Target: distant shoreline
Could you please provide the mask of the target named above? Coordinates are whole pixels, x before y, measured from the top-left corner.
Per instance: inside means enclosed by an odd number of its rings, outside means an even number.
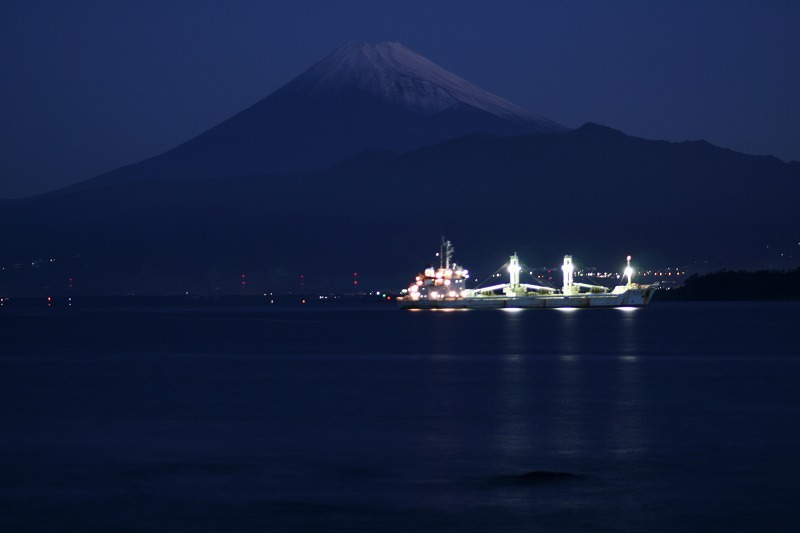
[[[692,275],[686,279],[683,286],[667,291],[658,291],[654,298],[656,304],[661,301],[791,301],[800,300],[800,268],[785,271],[771,270],[764,270],[755,272],[722,270],[717,272],[701,275]]]
[[[0,312],[21,310],[26,311],[63,310],[120,309],[177,308],[189,309],[198,308],[223,308],[262,309],[296,307],[322,308],[337,307],[395,307],[394,295],[361,294],[323,295],[314,294],[250,295],[59,295],[50,297],[32,296],[0,297]]]
[[[299,307],[320,308],[369,306],[373,307],[394,308],[397,295],[392,293],[352,294],[267,294],[258,295],[199,295],[186,294],[164,295],[106,295],[58,294],[51,296],[23,296],[5,297],[0,295],[0,312],[13,310],[124,309],[139,309],[155,307],[199,308],[203,307],[254,308]],[[723,270],[707,274],[689,276],[681,287],[668,290],[659,290],[654,297],[653,305],[664,302],[741,301],[800,301],[800,268],[784,271],[768,270],[752,272]]]

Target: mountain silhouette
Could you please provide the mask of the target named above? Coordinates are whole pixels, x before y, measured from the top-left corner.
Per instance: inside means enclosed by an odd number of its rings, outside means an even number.
[[[319,169],[370,149],[406,151],[470,133],[509,135],[539,132],[567,131],[565,127],[529,112],[464,80],[399,43],[361,43],[347,43],[259,102],[198,136],[160,155],[101,175],[68,188],[72,190],[146,179],[193,180],[269,173],[278,174]]]
[[[7,269],[0,273],[0,294],[64,292],[68,278],[75,278],[75,290],[102,293],[228,293],[242,291],[241,274],[247,274],[247,291],[299,291],[298,276],[304,274],[304,291],[352,291],[352,273],[359,272],[359,288],[373,290],[400,286],[432,257],[442,233],[455,242],[457,259],[481,279],[515,252],[530,266],[557,265],[564,254],[573,254],[580,266],[614,267],[629,253],[642,267],[687,266],[696,273],[718,268],[787,268],[797,262],[780,254],[791,254],[799,228],[795,204],[800,192],[800,167],[773,157],[742,154],[701,141],[671,142],[638,139],[604,126],[590,123],[569,132],[514,136],[468,135],[404,153],[369,151],[316,172],[188,181],[144,180],[9,202],[0,211],[0,261]],[[37,269],[29,265],[44,257],[57,259]]]

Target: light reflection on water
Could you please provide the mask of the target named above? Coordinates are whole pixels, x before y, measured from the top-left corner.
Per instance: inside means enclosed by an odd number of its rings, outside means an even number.
[[[503,309],[501,334],[502,344],[502,351],[499,355],[502,362],[498,387],[498,426],[495,436],[495,446],[503,458],[513,459],[527,452],[531,446],[530,419],[527,415],[529,398],[527,368],[525,364],[525,356],[521,354],[525,347],[524,327],[526,322],[524,315],[520,313],[524,309]]]
[[[502,358],[502,369],[497,412],[498,426],[494,436],[494,445],[501,457],[510,459],[513,464],[514,459],[527,453],[536,448],[532,438],[530,425],[531,418],[528,414],[528,392],[524,374],[526,370],[522,356],[507,353]]]
[[[503,315],[501,332],[502,366],[498,408],[500,420],[495,438],[495,447],[512,463],[538,452],[565,457],[580,457],[600,442],[614,454],[629,458],[644,453],[645,431],[642,425],[642,411],[644,404],[639,361],[642,335],[636,320],[638,308],[621,308],[610,321],[604,320],[611,331],[597,332],[593,321],[599,317],[592,313],[608,313],[609,310],[588,310],[584,313],[576,313],[577,308],[554,314],[549,310],[527,310]],[[548,320],[549,332],[555,341],[540,344],[525,330],[541,320]],[[587,330],[598,337],[606,353],[592,354],[586,340]],[[587,424],[587,417],[596,412],[599,424]],[[613,315],[607,314],[600,317],[607,320]],[[609,336],[614,342],[608,345]]]
[[[615,422],[609,445],[612,453],[631,457],[640,456],[645,453],[646,440],[645,427],[642,417],[643,410],[647,409],[642,388],[642,371],[639,359],[642,348],[640,344],[640,327],[637,323],[636,308],[621,308],[624,314],[620,323],[620,337],[619,354],[615,359],[617,379],[615,402],[616,410],[612,418]]]

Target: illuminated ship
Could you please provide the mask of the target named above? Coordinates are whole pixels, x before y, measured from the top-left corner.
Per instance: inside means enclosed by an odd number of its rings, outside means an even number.
[[[440,261],[439,267],[428,266],[403,293],[398,299],[399,307],[409,309],[540,308],[639,307],[648,305],[658,285],[640,285],[632,282],[634,271],[630,264],[631,256],[627,256],[627,265],[621,280],[627,279],[627,283],[610,289],[605,286],[574,282],[573,277],[575,268],[570,255],[565,256],[562,267],[563,285],[561,289],[542,285],[520,283],[521,264],[516,254],[512,255],[505,266],[509,276],[509,282],[490,286],[471,289],[466,289],[466,280],[470,278],[469,271],[452,261],[453,249],[450,241],[443,241],[439,255]]]

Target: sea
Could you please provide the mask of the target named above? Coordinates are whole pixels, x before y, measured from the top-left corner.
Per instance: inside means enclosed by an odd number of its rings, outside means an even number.
[[[70,307],[0,308],[0,530],[5,531],[638,531],[797,531],[800,526],[800,302],[661,303],[640,309],[407,311],[390,304],[148,306],[82,305],[78,300]]]

